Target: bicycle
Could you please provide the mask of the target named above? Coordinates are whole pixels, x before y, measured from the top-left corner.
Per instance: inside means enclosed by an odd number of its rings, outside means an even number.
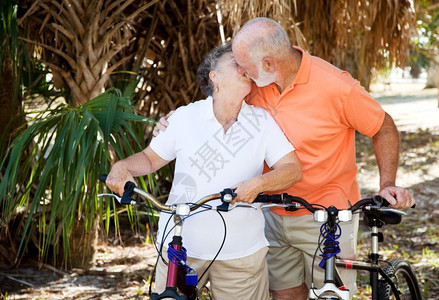
[[[323,223],[321,227],[321,238],[319,238],[319,250],[324,245],[321,255],[323,259],[319,265],[325,269],[325,278],[323,287],[318,289],[312,285],[309,292],[309,299],[350,299],[351,295],[344,285],[338,273],[337,268],[364,270],[370,272],[370,284],[372,291],[372,300],[403,299],[417,300],[422,298],[420,289],[414,272],[407,261],[400,259],[393,259],[385,263],[385,267],[380,267],[380,262],[378,251],[378,244],[383,241],[383,234],[377,230],[386,224],[399,224],[406,212],[388,207],[389,203],[383,198],[379,196],[362,199],[349,209],[340,210],[332,206],[327,207],[312,205],[303,199],[285,194],[265,195],[265,201],[272,202],[299,203],[299,207],[289,206],[286,210],[306,209],[313,214],[316,222]],[[352,220],[352,213],[359,212],[364,214],[364,221],[371,229],[371,252],[368,257],[369,261],[349,260],[340,259],[336,255],[340,251],[337,239],[341,235],[338,223]]]
[[[302,198],[284,194],[273,195],[259,194],[254,202],[269,203],[259,206],[259,208],[282,207],[290,211],[301,209],[306,209],[314,214],[315,221],[322,223],[323,239],[318,243],[324,245],[322,253],[324,263],[325,275],[324,285],[319,289],[312,286],[309,293],[309,299],[350,299],[350,295],[337,272],[337,268],[364,270],[370,272],[370,283],[372,290],[372,300],[383,299],[391,299],[392,295],[397,299],[422,299],[418,283],[415,275],[409,264],[405,260],[395,259],[385,263],[385,267],[380,267],[378,248],[378,243],[383,241],[383,234],[377,230],[386,224],[400,224],[404,212],[396,209],[388,208],[388,202],[379,196],[362,199],[350,208],[345,210],[339,210],[333,206],[327,207],[312,205]],[[168,250],[180,252],[179,257],[184,257],[178,261],[170,258],[172,263],[168,265],[168,274],[166,288],[162,294],[150,293],[151,300],[170,298],[181,300],[197,298],[196,286],[197,280],[196,275],[190,267],[186,265],[184,254],[185,250],[182,243],[181,232],[184,218],[188,216],[190,212],[205,205],[210,200],[222,199],[222,204],[218,206],[205,208],[226,212],[238,207],[245,207],[258,208],[252,204],[242,203],[230,204],[234,194],[232,189],[225,189],[219,193],[206,196],[191,204],[180,204],[168,206],[161,203],[152,195],[136,187],[134,183],[128,181],[125,186],[125,192],[121,198],[113,194],[100,194],[99,196],[112,196],[122,204],[141,205],[148,211],[149,207],[130,198],[135,193],[143,197],[158,210],[171,212],[174,216],[175,220],[174,236]],[[372,230],[371,237],[372,251],[369,255],[369,261],[345,260],[335,257],[338,252],[337,235],[337,223],[350,221],[353,213],[360,210],[365,216],[365,220]],[[182,270],[186,271],[186,282],[177,279]],[[105,176],[100,179],[105,182]]]
[[[155,210],[170,212],[174,217],[174,221],[175,225],[172,240],[168,248],[168,257],[169,261],[166,285],[166,289],[161,294],[149,292],[150,300],[156,300],[170,298],[179,300],[194,299],[198,299],[197,284],[199,279],[195,271],[191,267],[186,264],[186,249],[184,248],[181,234],[185,218],[189,217],[191,211],[201,208],[223,212],[230,211],[238,207],[246,207],[256,209],[261,209],[269,207],[278,206],[287,208],[298,205],[294,203],[265,204],[257,205],[239,202],[232,205],[230,203],[235,195],[233,190],[229,188],[217,193],[205,196],[194,203],[175,204],[170,206],[162,204],[159,200],[149,193],[141,189],[137,188],[133,182],[127,182],[124,187],[124,192],[122,197],[112,194],[99,194],[98,197],[111,197],[117,200],[120,204],[127,205],[141,205],[148,213],[151,208],[142,203],[130,198],[135,194],[138,194],[149,202]],[[221,199],[222,204],[215,206],[207,206],[208,201]],[[254,202],[266,202],[267,200],[262,195]],[[105,183],[106,179],[106,175],[102,175],[100,180]],[[163,251],[157,250],[159,258]],[[214,262],[215,257],[208,267]],[[205,271],[200,277],[204,275]]]

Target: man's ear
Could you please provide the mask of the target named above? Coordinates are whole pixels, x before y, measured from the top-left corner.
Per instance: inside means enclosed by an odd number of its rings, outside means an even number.
[[[270,73],[272,73],[276,71],[276,67],[275,60],[271,57],[267,56],[262,59],[262,66],[264,71]]]

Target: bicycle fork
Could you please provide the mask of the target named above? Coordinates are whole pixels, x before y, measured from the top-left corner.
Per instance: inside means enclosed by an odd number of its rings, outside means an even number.
[[[335,267],[335,257],[331,257],[326,261],[325,272],[325,279],[323,287],[319,289],[315,288],[311,288],[309,294],[309,299],[335,299],[350,300],[350,293],[348,289],[340,288],[335,284],[337,282],[336,277],[339,276]]]

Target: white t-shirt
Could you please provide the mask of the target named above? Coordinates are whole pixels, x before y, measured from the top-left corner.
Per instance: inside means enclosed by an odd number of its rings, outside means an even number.
[[[168,120],[169,124],[165,132],[161,133],[151,141],[150,147],[162,158],[169,161],[176,159],[174,178],[167,204],[184,203],[193,203],[207,195],[217,193],[238,183],[262,174],[264,159],[270,167],[294,149],[274,120],[264,109],[243,103],[237,121],[226,132],[214,116],[212,96],[204,100],[198,101],[177,109]],[[236,208],[228,212],[221,212],[226,224],[226,230],[219,212],[211,210],[198,213],[202,208],[194,211],[184,221],[182,233],[183,243],[189,257],[212,260],[220,248],[225,234],[226,240],[217,260],[226,260],[247,257],[269,244],[264,235],[264,219],[261,209]],[[169,214],[161,213],[159,223],[158,242],[162,242],[163,232],[167,235],[165,245],[171,241],[173,232],[168,233],[174,224]],[[215,206],[221,204],[220,199],[206,203]]]

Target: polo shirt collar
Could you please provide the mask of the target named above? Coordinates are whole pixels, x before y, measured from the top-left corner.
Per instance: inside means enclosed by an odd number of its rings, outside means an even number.
[[[208,96],[205,100],[202,100],[200,110],[201,117],[206,118],[204,119],[209,120],[215,118],[213,111],[213,98],[212,96]]]
[[[247,104],[246,101],[243,101],[242,104],[240,111],[238,115],[238,121],[240,117],[242,113],[247,115],[250,111],[251,109],[250,105]]]
[[[291,86],[293,86],[297,84],[303,84],[307,83],[310,75],[311,68],[312,62],[312,58],[310,54],[306,52],[301,48],[296,46],[293,46],[293,48],[301,52],[302,54],[302,58],[300,67],[298,72],[294,80],[293,81]]]

